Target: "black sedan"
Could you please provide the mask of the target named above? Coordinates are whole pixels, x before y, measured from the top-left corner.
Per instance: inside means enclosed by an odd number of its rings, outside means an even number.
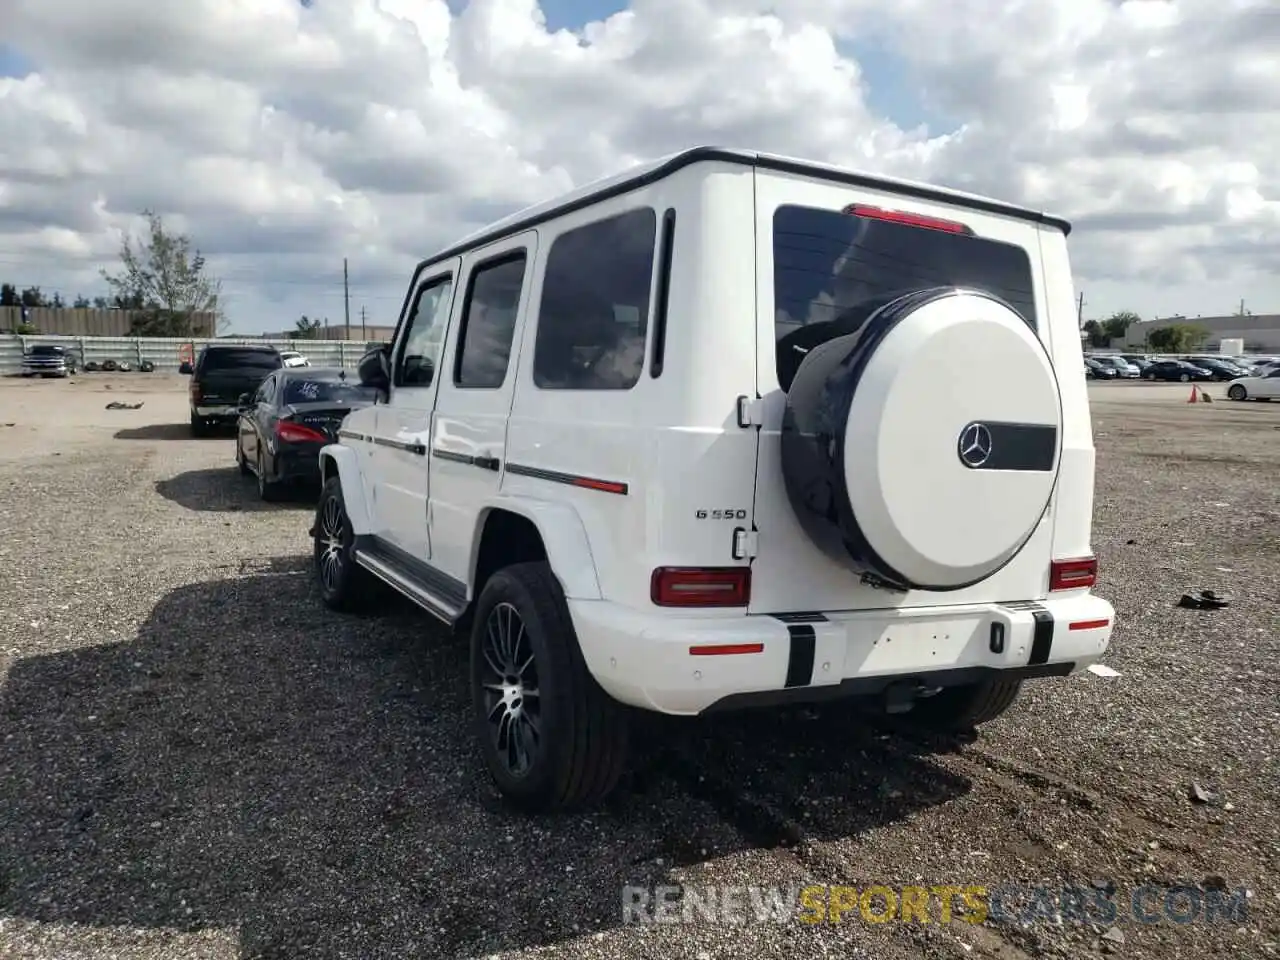
[[[242,474],[256,476],[260,498],[274,501],[288,486],[319,482],[318,452],[323,446],[336,440],[339,427],[349,412],[374,403],[376,391],[362,386],[340,369],[310,368],[280,368],[264,380],[254,393],[241,395],[238,404],[240,410],[236,446],[236,460]]]
[[[1160,360],[1153,363],[1143,370],[1141,375],[1144,380],[1153,381],[1157,380],[1189,382],[1194,381],[1209,381],[1214,379],[1211,372],[1197,365],[1181,360]]]

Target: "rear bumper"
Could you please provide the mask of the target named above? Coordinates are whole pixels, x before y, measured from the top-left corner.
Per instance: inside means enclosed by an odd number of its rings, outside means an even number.
[[[275,455],[275,469],[276,475],[273,479],[281,481],[318,481],[320,476],[319,453],[325,444],[316,443],[304,445],[300,444],[280,448]]]
[[[997,671],[1023,676],[1062,676],[1082,671],[1107,651],[1115,613],[1109,602],[1084,591],[1036,602],[872,611],[809,617],[740,616],[693,618],[641,613],[603,601],[568,601],[584,657],[593,676],[612,697],[626,704],[663,713],[688,715],[755,705],[813,701],[880,692],[893,683],[906,680],[939,687],[969,683]],[[758,651],[720,655],[693,654],[690,649],[727,645],[758,646]]]

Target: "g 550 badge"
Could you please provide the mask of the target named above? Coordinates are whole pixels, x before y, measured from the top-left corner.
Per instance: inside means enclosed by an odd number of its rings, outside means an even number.
[[[695,511],[695,518],[701,520],[745,520],[748,512],[744,509],[700,509]]]

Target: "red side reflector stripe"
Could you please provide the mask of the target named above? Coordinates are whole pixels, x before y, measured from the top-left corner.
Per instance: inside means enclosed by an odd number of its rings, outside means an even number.
[[[1111,623],[1109,619],[1098,619],[1092,620],[1072,622],[1068,625],[1070,631],[1099,629],[1107,626]]]
[[[742,643],[740,644],[724,644],[697,646],[690,647],[689,653],[694,656],[733,655],[750,654],[763,652],[764,643]]]
[[[574,486],[615,494],[627,494],[627,484],[615,482],[582,477],[576,477],[571,481]]]
[[[899,211],[885,210],[871,205],[854,204],[843,208],[842,213],[856,216],[946,232],[956,234],[970,234],[971,230],[964,223]]]

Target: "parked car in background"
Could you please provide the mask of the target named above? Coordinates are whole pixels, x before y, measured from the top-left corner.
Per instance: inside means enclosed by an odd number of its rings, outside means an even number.
[[[310,363],[308,359],[300,353],[296,351],[282,351],[281,356],[284,368],[310,367]]]
[[[237,398],[244,393],[252,393],[269,374],[284,367],[281,355],[275,347],[263,344],[207,344],[193,363],[183,362],[179,372],[193,376],[189,387],[191,433],[195,436],[206,436],[216,425],[230,425],[239,421],[240,413]]]
[[[1140,373],[1153,362],[1152,358],[1145,355],[1133,354],[1120,354],[1120,358],[1137,367]]]
[[[1202,367],[1184,360],[1158,360],[1148,366],[1142,373],[1142,379],[1150,381],[1179,381],[1183,382],[1202,381],[1210,381],[1214,379],[1213,374],[1209,371]]]
[[[1229,399],[1240,401],[1253,399],[1269,401],[1280,397],[1280,364],[1267,373],[1262,375],[1242,377],[1232,381],[1227,389],[1227,395]]]
[[[1123,378],[1138,378],[1141,370],[1135,365],[1116,355],[1092,355],[1091,359],[1105,366],[1110,367],[1115,370],[1118,377]]]
[[[66,377],[76,373],[79,365],[77,353],[71,348],[54,344],[38,344],[33,346],[24,354],[21,365],[21,374],[25,377]]]
[[[1111,380],[1119,378],[1119,372],[1114,367],[1102,363],[1093,357],[1083,357],[1087,378]]]
[[[288,487],[310,482],[318,485],[320,479],[319,452],[322,447],[337,440],[339,427],[350,412],[372,404],[378,395],[377,391],[348,378],[344,369],[308,368],[283,368],[269,374],[255,390],[238,398],[239,417],[236,448],[236,461],[242,474],[256,476],[259,494],[263,500],[273,500]]]
[[[1187,361],[1208,371],[1214,381],[1227,382],[1248,375],[1249,371],[1230,361],[1216,357],[1190,357]]]

